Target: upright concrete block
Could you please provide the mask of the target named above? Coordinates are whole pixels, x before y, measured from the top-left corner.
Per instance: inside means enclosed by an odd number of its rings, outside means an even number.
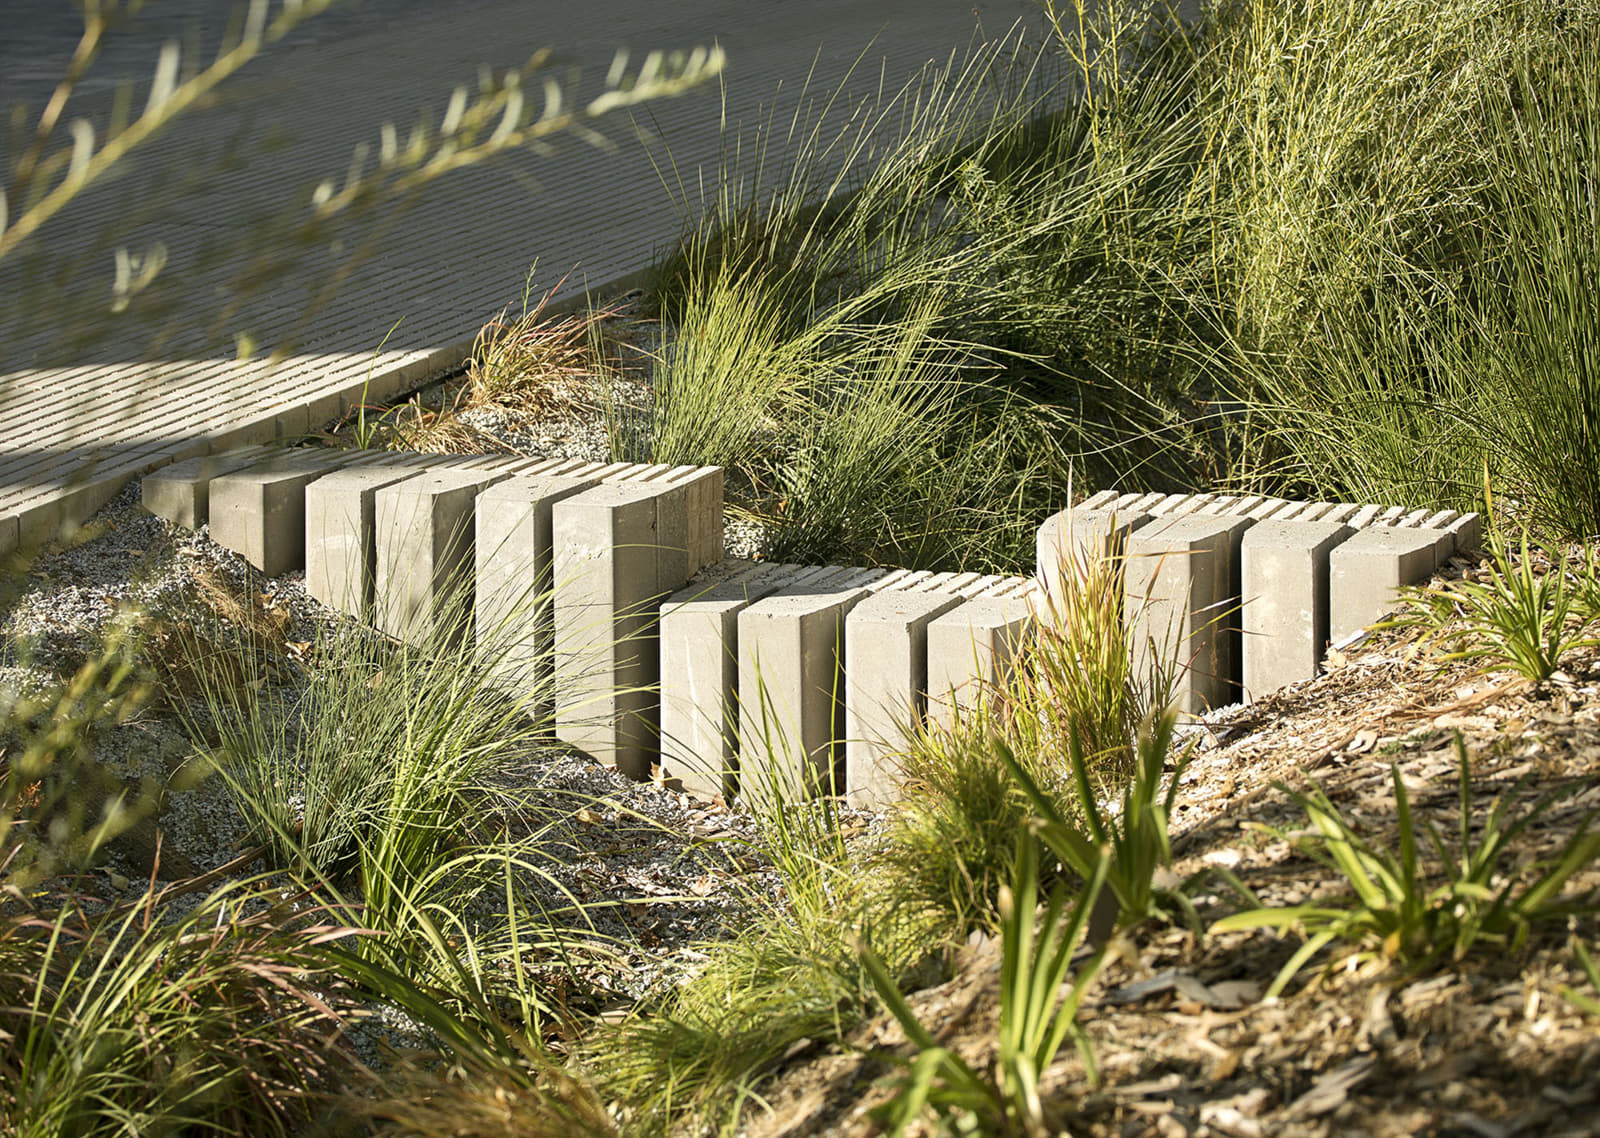
[[[238,553],[263,572],[273,576],[304,566],[305,548],[305,487],[323,474],[343,466],[373,461],[371,452],[304,449],[283,451],[267,460],[213,479],[209,488],[210,535],[215,542]]]
[[[985,686],[1001,683],[1008,674],[1015,657],[1031,634],[1035,620],[1029,593],[1008,595],[978,595],[932,619],[927,626],[927,695],[926,714],[928,721],[946,727],[975,708]]]
[[[609,482],[648,483],[658,490],[658,556],[662,581],[686,581],[703,567],[723,559],[723,473],[720,467],[625,464],[601,471],[601,480]]]
[[[220,454],[206,455],[171,464],[147,475],[141,481],[141,501],[147,510],[173,524],[192,530],[207,524],[209,519],[209,487],[213,479],[260,462],[273,453],[263,446],[253,446]]]
[[[482,490],[476,500],[475,545],[474,631],[481,659],[487,663],[497,683],[527,701],[528,710],[540,723],[552,720],[555,711],[552,686],[554,641],[552,508],[558,502],[598,485],[594,477],[568,473],[519,474]]]
[[[1264,522],[1255,525],[1243,536],[1241,561],[1242,627],[1241,649],[1244,698],[1250,701],[1289,684],[1316,676],[1329,636],[1329,552],[1355,532],[1339,522]]]
[[[374,609],[377,625],[391,636],[414,643],[453,642],[472,637],[474,595],[475,503],[478,493],[518,472],[518,463],[488,468],[437,468],[376,490],[374,519],[376,572]],[[524,460],[523,468],[537,463]]]
[[[372,619],[377,569],[376,550],[376,495],[379,490],[420,474],[426,460],[420,456],[396,456],[395,463],[342,469],[321,476],[307,485],[305,492],[306,587],[310,594],[329,607],[354,617]]]
[[[554,593],[554,672],[556,737],[635,779],[647,779],[658,752],[659,647],[656,608],[663,592],[682,583],[672,582],[663,588],[658,572],[657,487],[642,483],[601,484],[553,503],[551,516]]]
[[[738,769],[738,615],[751,604],[819,571],[791,565],[754,565],[735,576],[707,587],[692,583],[662,602],[660,622],[661,698],[661,779],[699,796],[731,798],[735,792]]]
[[[687,565],[687,575],[723,560],[724,544],[724,474],[721,467],[679,467],[672,478],[674,486],[681,487],[685,496]]]
[[[850,609],[845,622],[845,722],[846,788],[851,803],[864,806],[884,806],[894,800],[898,781],[890,759],[903,741],[906,729],[919,723],[925,713],[928,687],[928,625],[963,602],[954,594],[892,588],[873,592]]]
[[[1446,530],[1403,529],[1374,525],[1359,532],[1329,552],[1329,574],[1330,638],[1337,644],[1383,618],[1396,607],[1399,587],[1425,582],[1437,566],[1454,548],[1454,535]]]
[[[743,799],[773,807],[778,801],[841,792],[844,730],[842,671],[845,618],[882,571],[842,570],[785,588],[738,613],[740,794]]]
[[[1036,565],[1038,578],[1045,586],[1053,603],[1060,604],[1063,598],[1062,582],[1064,573],[1073,572],[1091,558],[1123,556],[1129,534],[1150,522],[1152,515],[1143,511],[1118,508],[1087,509],[1074,508],[1053,515],[1042,524],[1036,535]],[[1129,496],[1128,506],[1132,506],[1143,500],[1145,496]]]
[[[1470,512],[1446,523],[1441,527],[1452,535],[1454,553],[1465,555],[1478,551],[1482,543],[1482,518],[1478,513]]]
[[[1236,693],[1235,658],[1239,603],[1238,550],[1245,532],[1255,523],[1250,517],[1191,515],[1157,521],[1132,533],[1128,542],[1125,584],[1124,618],[1128,625],[1136,677],[1146,682],[1160,670],[1173,669],[1173,706],[1193,714],[1234,701]]]

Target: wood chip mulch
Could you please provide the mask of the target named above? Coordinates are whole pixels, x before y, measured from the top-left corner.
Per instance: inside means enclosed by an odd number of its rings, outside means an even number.
[[[1596,947],[1600,928],[1593,915],[1538,930],[1519,953],[1485,945],[1462,961],[1416,975],[1333,948],[1302,970],[1281,999],[1262,997],[1300,938],[1263,931],[1196,937],[1186,929],[1146,925],[1123,937],[1081,1014],[1101,1071],[1095,1087],[1069,1043],[1044,1079],[1057,1131],[1075,1135],[1252,1136],[1600,1135],[1600,1018],[1587,1017],[1559,992],[1562,985],[1592,993],[1568,946],[1571,934]],[[1289,905],[1342,892],[1338,876],[1262,826],[1291,832],[1307,822],[1274,782],[1305,789],[1313,779],[1368,841],[1392,850],[1397,842],[1391,763],[1409,790],[1417,827],[1430,820],[1450,843],[1458,830],[1457,735],[1470,755],[1475,821],[1486,818],[1496,796],[1505,796],[1512,818],[1555,788],[1570,792],[1514,845],[1517,865],[1556,852],[1600,801],[1600,652],[1575,653],[1552,681],[1537,689],[1508,673],[1488,674],[1468,662],[1443,663],[1415,635],[1388,630],[1332,658],[1326,675],[1209,720],[1185,777],[1173,824],[1178,879],[1214,864],[1230,868],[1268,904]],[[870,1134],[878,1130],[866,1113],[890,1093],[880,1079],[894,1068],[869,1054],[905,1046],[898,1026],[881,1017],[863,1025],[844,1047],[796,1048],[792,1063],[763,1092],[772,1110],[749,1115],[749,1135]],[[961,953],[949,983],[911,995],[911,1004],[936,1036],[983,1071],[996,1051],[998,947],[981,937]],[[1206,923],[1236,909],[1239,900],[1222,888],[1196,899]],[[1568,888],[1578,891],[1600,888],[1600,868],[1591,868]]]

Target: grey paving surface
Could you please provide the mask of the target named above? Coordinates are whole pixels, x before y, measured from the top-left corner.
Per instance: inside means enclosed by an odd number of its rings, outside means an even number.
[[[847,102],[900,84],[927,63],[968,47],[979,24],[992,36],[1038,13],[1026,0],[612,0],[559,4],[480,0],[367,0],[320,17],[242,72],[221,104],[190,116],[88,192],[0,270],[0,549],[45,536],[92,509],[128,477],[163,461],[306,431],[370,394],[387,394],[460,359],[485,317],[518,299],[531,264],[539,291],[567,276],[566,294],[641,270],[680,233],[685,214],[657,170],[668,163],[687,187],[716,185],[722,119],[747,131],[769,113],[778,121],[843,89]],[[438,184],[408,210],[292,251],[291,266],[257,289],[247,283],[267,225],[304,205],[317,181],[343,174],[356,141],[376,142],[381,124],[392,120],[403,134],[422,112],[439,117],[454,85],[474,81],[479,65],[515,66],[541,45],[558,49],[557,71],[593,91],[618,49],[684,48],[716,40],[728,53],[725,83],[603,123],[611,150],[562,139],[548,153],[518,155]],[[115,35],[68,113],[104,123],[118,80],[133,79],[136,108],[162,42],[177,35],[205,48],[219,36],[229,4],[216,0],[165,0]],[[0,0],[0,105],[42,105],[77,36],[64,0]],[[137,251],[157,240],[168,249],[169,263],[133,312],[114,319],[107,311],[117,245]],[[241,331],[260,345],[290,346],[281,363],[236,358]],[[17,142],[0,132],[0,169],[8,173]],[[317,304],[319,288],[346,271],[333,300]],[[354,257],[381,224],[371,256]]]

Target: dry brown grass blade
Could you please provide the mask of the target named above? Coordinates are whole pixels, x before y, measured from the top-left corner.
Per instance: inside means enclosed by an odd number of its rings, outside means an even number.
[[[468,365],[465,409],[492,405],[525,421],[571,408],[571,397],[562,391],[560,381],[604,371],[607,363],[596,349],[598,328],[622,313],[618,305],[563,314],[548,312],[552,299],[568,278],[564,277],[531,304],[525,294],[522,315],[512,318],[507,308],[482,327]]]

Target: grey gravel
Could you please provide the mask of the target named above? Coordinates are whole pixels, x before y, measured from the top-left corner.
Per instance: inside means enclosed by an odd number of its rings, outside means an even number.
[[[719,801],[704,801],[659,785],[635,783],[575,752],[547,745],[510,758],[495,776],[498,786],[536,804],[545,879],[525,882],[554,913],[569,905],[564,890],[589,907],[573,931],[609,946],[612,955],[596,986],[630,1003],[684,977],[700,958],[694,944],[728,934],[754,899],[777,896],[780,878],[760,854],[755,820]],[[77,542],[36,557],[0,615],[0,686],[12,691],[37,688],[69,673],[93,653],[118,618],[147,631],[158,613],[181,617],[197,574],[208,574],[289,614],[291,640],[312,641],[342,620],[307,595],[300,572],[269,579],[201,532],[182,531],[144,512],[131,485],[81,529]],[[168,880],[211,870],[232,860],[248,845],[249,829],[231,795],[217,777],[192,785],[197,760],[182,718],[167,701],[155,700],[127,723],[98,732],[92,744],[96,757],[117,780],[160,787],[161,811],[131,850],[123,840],[109,853],[101,873],[128,900],[138,895],[152,868],[154,830],[159,828],[163,843],[159,873]],[[704,570],[704,580],[747,564],[732,560]]]

